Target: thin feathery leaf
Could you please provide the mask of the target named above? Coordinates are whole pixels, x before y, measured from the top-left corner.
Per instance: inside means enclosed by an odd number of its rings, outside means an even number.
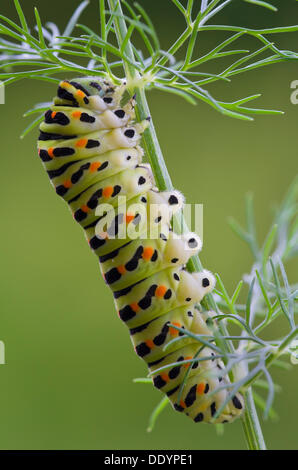
[[[84,0],[84,1],[80,3],[80,4],[74,12],[67,25],[64,31],[63,36],[70,36],[72,33],[82,13],[89,4],[89,0]]]
[[[41,114],[25,128],[20,137],[22,139],[31,131],[41,123],[44,119],[44,114]]]
[[[263,7],[275,12],[278,11],[278,8],[277,8],[273,5],[267,2],[260,0],[243,0],[246,2],[255,5]]]
[[[158,418],[161,413],[166,407],[170,403],[168,398],[166,395],[158,404],[154,409],[152,412],[151,416],[150,416],[148,425],[147,432],[152,432],[153,429]]]
[[[19,0],[14,0],[15,7],[17,11],[21,24],[22,27],[25,32],[29,33],[29,29],[27,23],[24,13],[19,2]]]

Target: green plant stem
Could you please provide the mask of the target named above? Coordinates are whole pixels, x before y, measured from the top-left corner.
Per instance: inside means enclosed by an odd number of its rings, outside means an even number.
[[[244,413],[242,419],[243,430],[246,438],[247,444],[249,450],[266,450],[266,447],[258,417],[255,405],[251,387],[246,391],[244,398],[245,398],[245,408]]]
[[[170,190],[174,188],[159,144],[152,119],[151,118],[150,127],[143,133],[143,144],[145,152],[149,159],[154,175],[157,187],[161,190]],[[246,409],[242,417],[242,422],[248,448],[251,450],[262,450],[266,449],[252,394],[251,387],[245,393]],[[146,97],[144,87],[136,86],[134,90],[130,90],[136,93],[137,108],[136,113],[138,120],[142,120],[150,116],[150,112]],[[121,16],[114,16],[114,24],[119,46],[120,47],[127,33],[127,29],[125,19]],[[130,63],[124,61],[124,68],[126,76],[133,83],[139,78],[139,74]],[[195,256],[190,259],[187,265],[188,271],[201,271],[203,267],[199,257]],[[188,227],[181,213],[176,216],[176,221],[183,232],[188,231]],[[119,0],[108,0],[111,12],[117,8],[118,13],[122,14],[121,4]],[[127,41],[125,53],[132,63],[135,60],[133,50],[130,41]],[[207,307],[211,307],[213,310],[218,311],[216,303],[212,295],[210,293],[207,297]],[[220,328],[222,336],[229,336],[225,326],[221,324]],[[228,344],[228,349],[233,353],[233,346]]]

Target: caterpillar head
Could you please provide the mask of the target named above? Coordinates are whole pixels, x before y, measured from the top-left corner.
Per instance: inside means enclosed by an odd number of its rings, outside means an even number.
[[[200,302],[206,294],[212,291],[215,285],[215,279],[212,273],[208,271],[204,270],[198,273],[189,273],[183,269],[180,274],[180,279],[179,286],[177,292],[177,296],[180,301],[190,303]]]
[[[121,97],[123,90],[121,93],[121,87],[116,88],[115,86],[102,78],[94,77],[80,77],[77,78],[60,82],[56,99],[55,100],[55,104],[67,104],[68,101],[72,105],[75,103],[81,106],[89,108],[90,107],[95,110],[102,111],[108,108],[114,108],[119,106]]]
[[[115,91],[116,87],[110,82],[103,78],[94,76],[96,77],[81,77],[70,80],[80,85],[85,88],[85,89],[91,96],[94,95],[98,95],[102,97],[108,94],[113,94]]]
[[[125,123],[135,117],[134,107],[135,105],[135,101],[134,97],[130,99],[122,106],[121,104],[123,96],[127,88],[125,81],[117,87],[106,79],[99,77],[80,77],[80,78],[72,80],[84,88],[90,95],[90,102],[94,108],[99,110],[108,109],[112,110],[115,115]]]
[[[190,233],[179,236],[174,233],[175,232],[170,232],[166,247],[164,253],[164,258],[167,263],[170,263],[182,265],[186,263],[190,257],[198,253],[201,249],[202,243],[199,237],[194,233]]]

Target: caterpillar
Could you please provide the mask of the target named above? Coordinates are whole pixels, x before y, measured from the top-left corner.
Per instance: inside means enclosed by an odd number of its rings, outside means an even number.
[[[211,394],[220,384],[229,384],[229,376],[220,373],[225,366],[209,347],[202,347],[198,340],[183,333],[184,328],[195,334],[211,335],[209,324],[213,316],[211,312],[200,313],[196,306],[215,285],[214,276],[208,271],[190,273],[184,268],[189,258],[200,251],[202,244],[200,238],[194,233],[188,233],[178,237],[171,228],[171,217],[182,208],[184,201],[182,194],[178,190],[160,192],[156,187],[150,166],[142,162],[144,152],[140,144],[142,134],[149,125],[149,118],[141,122],[135,122],[135,96],[122,105],[125,85],[116,86],[101,78],[84,77],[73,80],[65,80],[60,83],[53,105],[45,114],[44,120],[41,124],[38,142],[38,153],[56,193],[66,201],[76,221],[82,226],[91,249],[99,259],[101,272],[106,283],[112,290],[118,315],[128,328],[135,351],[147,364],[151,373],[154,386],[167,395],[174,409],[187,415],[196,422],[231,422],[242,413],[244,406],[243,397],[238,393],[231,399],[220,414],[214,419],[215,414],[227,396],[226,388]],[[200,361],[204,356],[210,359]]]

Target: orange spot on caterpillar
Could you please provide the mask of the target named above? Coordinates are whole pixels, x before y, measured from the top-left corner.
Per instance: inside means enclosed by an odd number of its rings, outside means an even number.
[[[134,303],[130,304],[130,306],[135,313],[137,313],[140,309],[139,305],[137,303]]]
[[[131,222],[134,218],[134,215],[127,213],[125,219],[126,217],[126,222],[127,224]]]
[[[51,118],[54,119],[57,113],[58,112],[54,111],[51,113]]]
[[[40,153],[41,149],[38,149],[38,155],[40,155]]]
[[[64,88],[71,88],[72,86],[71,84],[65,81],[64,81],[60,83],[60,86]]]
[[[205,383],[201,382],[203,383],[200,383],[198,384],[196,389],[198,394],[200,395],[204,394],[205,387]]]
[[[81,210],[86,213],[88,213],[90,210],[88,206],[87,205],[83,205],[82,207],[81,205]]]
[[[185,360],[189,360],[192,359],[192,356],[187,356],[183,359]],[[184,364],[184,367],[187,368],[191,365],[191,363],[188,363]]]
[[[117,269],[120,274],[125,274],[126,270],[125,266],[123,265],[121,265],[117,267]]]
[[[54,158],[54,153],[53,155],[54,148],[52,147],[51,146],[48,150],[48,155],[52,158]]]
[[[72,183],[70,179],[65,181],[64,180],[63,186],[66,188],[70,188],[72,185]]]
[[[182,400],[180,401],[180,405],[182,408],[186,408],[186,405],[184,401]]]
[[[114,190],[113,186],[108,186],[104,188],[102,193],[103,195],[103,197],[108,198],[111,196]]]
[[[151,349],[153,349],[155,346],[154,342],[152,340],[149,340],[145,341],[146,345]]]
[[[83,98],[86,96],[85,93],[81,90],[77,90],[76,92],[76,96]]]
[[[84,148],[86,145],[88,141],[88,139],[87,139],[81,138],[83,139],[79,139],[76,143],[75,146],[79,148]]]
[[[72,117],[76,119],[79,119],[80,118],[82,113],[79,111],[75,111],[72,113]]]
[[[180,332],[176,329],[172,327],[169,327],[169,332],[171,336],[177,336],[179,333]],[[172,322],[172,324],[178,327],[181,327],[181,324],[177,322]]]
[[[167,287],[163,285],[159,285],[161,286],[158,286],[155,292],[155,296],[159,298],[162,298],[166,292],[167,291]]]
[[[90,171],[91,173],[96,171],[101,165],[101,163],[99,162],[93,162],[90,166]]]
[[[154,252],[154,249],[151,247],[146,247],[143,252],[142,257],[144,260],[149,261],[151,258]]]
[[[165,382],[169,382],[169,380],[170,380],[167,374],[164,373],[159,376],[163,379],[161,380],[164,380]]]

